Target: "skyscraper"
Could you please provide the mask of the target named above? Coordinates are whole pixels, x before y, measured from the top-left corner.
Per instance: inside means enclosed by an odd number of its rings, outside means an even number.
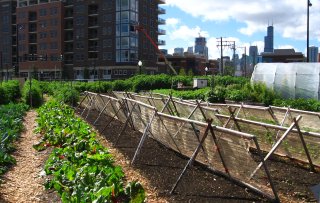
[[[272,26],[268,26],[267,29],[267,36],[265,36],[264,41],[264,52],[273,52],[274,50],[274,27]]]
[[[83,79],[87,72],[90,79],[111,79],[124,78],[134,74],[138,70],[137,63],[141,59],[145,71],[157,71],[157,50],[153,44],[162,45],[166,43],[162,40],[158,40],[158,36],[165,34],[165,30],[159,29],[159,25],[165,25],[165,21],[157,16],[167,12],[158,4],[164,4],[166,0],[152,0],[143,2],[138,0],[92,0],[88,1],[70,0],[24,0],[10,1],[2,0],[0,14],[5,21],[2,20],[2,29],[0,36],[2,40],[1,51],[8,50],[5,54],[10,69],[19,64],[19,74],[24,77],[28,75],[31,69],[41,73],[46,78],[54,78],[58,75],[68,78]],[[138,24],[145,32],[138,31],[134,29]],[[153,40],[149,40],[145,33]]]
[[[249,49],[249,56],[253,66],[257,64],[258,51],[258,47],[256,46],[250,46]]]
[[[318,47],[312,46],[310,47],[309,48],[309,54],[310,52],[309,62],[318,62],[319,51]]]
[[[206,43],[206,38],[204,37],[199,36],[199,37],[195,39],[195,44],[194,53],[196,54],[203,55],[206,59],[207,61],[208,59],[208,47],[206,45],[207,41]]]
[[[174,54],[177,55],[183,56],[184,54],[184,48],[174,48]]]

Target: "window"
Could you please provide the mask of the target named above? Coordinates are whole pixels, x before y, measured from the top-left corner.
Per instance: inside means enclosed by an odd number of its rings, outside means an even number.
[[[103,48],[110,47],[111,47],[112,43],[112,40],[110,39],[104,39],[103,42]]]
[[[50,45],[50,49],[57,49],[58,47],[58,46],[57,42],[51,42]]]
[[[47,21],[45,20],[41,20],[39,23],[39,27],[42,28],[46,28],[47,26]]]
[[[74,19],[75,21],[75,25],[84,25],[85,18],[82,16],[80,16]]]
[[[129,47],[129,37],[122,37],[121,40],[121,49],[128,49]]]
[[[57,30],[50,30],[50,37],[53,38],[57,38]]]
[[[39,15],[42,16],[46,16],[47,14],[47,10],[44,8],[39,10]]]
[[[40,43],[39,45],[39,49],[42,50],[46,50],[47,48],[47,44],[45,43]]]
[[[104,22],[108,22],[112,21],[112,14],[106,14],[104,15],[103,16],[103,20]]]
[[[51,26],[57,26],[58,24],[58,19],[54,18],[50,20]]]
[[[39,37],[40,35],[40,39],[43,39],[47,37],[47,32],[40,32]]]
[[[57,7],[54,7],[50,8],[50,14],[53,15],[57,14],[58,12],[58,8]]]

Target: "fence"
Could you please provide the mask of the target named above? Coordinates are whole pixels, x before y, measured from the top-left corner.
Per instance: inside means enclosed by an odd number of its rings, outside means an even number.
[[[117,138],[119,140],[128,126],[143,133],[132,160],[133,164],[140,152],[141,147],[145,144],[145,140],[149,137],[189,158],[188,162],[172,189],[174,191],[189,166],[195,161],[202,163],[212,170],[274,200],[279,201],[278,196],[265,161],[273,154],[285,155],[309,163],[311,169],[314,170],[314,165],[320,166],[319,151],[320,135],[317,133],[300,130],[300,124],[305,114],[315,116],[316,114],[302,111],[300,116],[292,117],[301,111],[273,107],[257,107],[242,105],[233,105],[201,103],[197,101],[186,101],[177,99],[170,96],[156,95],[143,95],[121,92],[114,92],[112,96],[86,92],[79,106],[83,106],[82,116],[88,117],[93,110],[98,111],[95,123],[102,117],[106,115],[110,117],[103,130],[107,129],[111,122],[116,119],[124,123],[123,128]],[[268,119],[273,123],[264,123],[260,121]],[[257,153],[251,152],[253,147]],[[261,150],[267,154],[263,156]],[[282,116],[282,122],[279,121]]]

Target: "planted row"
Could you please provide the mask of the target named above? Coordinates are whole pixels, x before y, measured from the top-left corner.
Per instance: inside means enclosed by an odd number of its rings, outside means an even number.
[[[140,184],[136,182],[132,182],[124,189],[123,182],[124,174],[121,168],[115,165],[112,157],[108,150],[97,141],[95,132],[93,132],[89,125],[74,115],[73,109],[61,103],[54,101],[50,101],[38,109],[38,116],[37,120],[38,124],[37,131],[43,133],[43,140],[33,147],[38,150],[42,150],[50,146],[55,147],[45,165],[45,172],[52,177],[46,184],[46,188],[53,188],[60,194],[62,202],[143,202],[145,197],[144,190]]]
[[[19,81],[15,80],[10,80],[8,81],[0,83],[0,104],[7,104],[11,102],[13,102],[19,99],[21,96],[19,84]]]
[[[13,142],[19,138],[20,134],[23,129],[23,117],[28,107],[27,105],[20,103],[21,104],[16,104],[0,105],[0,175],[4,174],[8,169],[12,165],[16,163],[15,159],[9,154],[15,150]]]

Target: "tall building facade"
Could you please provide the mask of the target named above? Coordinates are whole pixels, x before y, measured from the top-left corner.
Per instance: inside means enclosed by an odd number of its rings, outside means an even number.
[[[8,22],[11,37],[12,55],[10,66],[19,66],[19,75],[25,77],[31,72],[36,72],[44,78],[48,78],[93,79],[112,79],[125,78],[138,72],[137,64],[140,59],[143,63],[143,70],[147,73],[153,73],[157,71],[157,46],[166,44],[163,40],[158,40],[158,36],[165,34],[165,30],[159,29],[159,26],[165,24],[165,20],[157,17],[167,11],[158,5],[166,3],[163,0],[48,0],[19,0],[10,2],[13,8],[1,10],[0,14],[9,13],[14,9],[16,17],[11,15],[12,22]],[[18,33],[18,41],[13,41]],[[14,50],[16,45],[20,49]],[[139,25],[139,31],[135,28]]]
[[[318,62],[319,51],[318,47],[312,46],[310,47],[309,48],[309,54],[310,52],[309,62]]]
[[[274,50],[274,27],[272,26],[268,26],[267,29],[267,36],[264,37],[264,52],[273,52]]]
[[[174,48],[174,54],[177,55],[183,56],[184,54],[184,48]]]
[[[1,59],[0,70],[0,79],[10,78],[13,74],[17,59],[16,56],[16,26],[15,28],[16,20],[16,8],[17,2],[14,0],[1,0],[0,3],[0,14],[1,18],[0,23],[0,55]]]
[[[250,62],[251,62],[253,67],[258,63],[258,59],[257,61],[259,53],[258,52],[258,47],[256,46],[250,46],[249,49],[249,54]]]
[[[202,37],[200,36],[196,38],[195,41],[194,53],[197,54],[204,56],[206,59],[207,61],[208,59],[208,47],[206,45],[207,42],[205,37]]]

